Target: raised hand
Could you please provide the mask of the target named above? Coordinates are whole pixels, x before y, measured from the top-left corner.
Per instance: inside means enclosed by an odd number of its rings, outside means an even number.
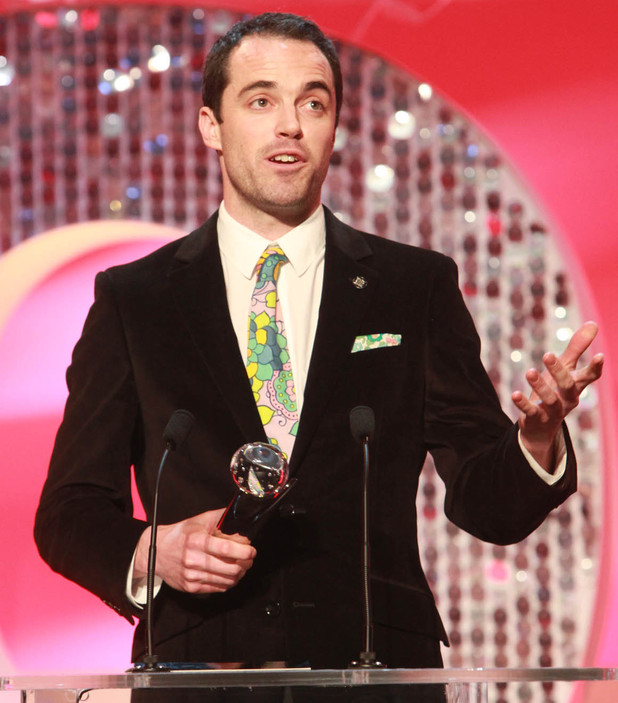
[[[512,395],[512,400],[521,412],[519,418],[520,436],[523,444],[539,463],[549,471],[553,471],[553,447],[554,439],[562,421],[578,404],[582,391],[601,376],[604,358],[602,354],[596,354],[587,366],[578,369],[577,364],[584,352],[588,349],[598,332],[598,326],[593,322],[587,322],[574,333],[566,349],[559,358],[549,351],[542,357],[546,370],[542,374],[533,368],[527,371],[526,378],[532,390],[531,394],[528,398],[520,391],[515,391]]]

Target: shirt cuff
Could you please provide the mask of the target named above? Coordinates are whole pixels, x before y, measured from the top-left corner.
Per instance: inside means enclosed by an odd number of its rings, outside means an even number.
[[[127,574],[126,587],[126,595],[131,604],[135,607],[141,609],[146,605],[147,599],[147,576],[137,578],[133,576],[136,553],[135,551]],[[153,598],[156,597],[161,587],[162,579],[155,575],[154,581]]]
[[[531,467],[535,472],[546,484],[551,486],[558,482],[563,476],[566,470],[567,459],[566,444],[564,437],[564,431],[561,429],[554,439],[555,465],[555,469],[554,473],[550,473],[544,469],[533,457],[523,444],[521,438],[521,434],[518,429],[518,441],[521,451]]]

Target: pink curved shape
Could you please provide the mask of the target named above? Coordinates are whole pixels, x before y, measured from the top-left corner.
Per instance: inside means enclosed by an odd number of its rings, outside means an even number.
[[[5,660],[3,670],[47,672],[56,671],[122,671],[130,662],[131,626],[87,592],[53,573],[40,559],[32,539],[33,518],[66,396],[64,373],[92,298],[93,279],[96,272],[113,264],[138,258],[176,236],[178,232],[140,223],[129,223],[125,228],[125,241],[106,244],[93,238],[94,250],[71,257],[64,231],[42,236],[39,243],[43,248],[46,236],[65,244],[64,263],[46,272],[44,262],[39,272],[40,280],[29,287],[24,298],[16,305],[0,334],[0,445],[3,449],[3,508],[0,512],[0,534],[7,536],[2,552],[3,576],[0,580],[0,603],[11,605],[2,608],[0,618],[0,642],[6,650],[0,657]],[[31,243],[32,253],[23,262],[36,259],[36,243]]]

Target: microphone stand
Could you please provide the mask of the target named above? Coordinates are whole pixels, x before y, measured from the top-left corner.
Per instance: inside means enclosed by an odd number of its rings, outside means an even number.
[[[194,417],[189,411],[180,409],[173,413],[162,435],[165,442],[165,449],[158,470],[154,493],[152,519],[147,572],[147,591],[146,614],[147,647],[146,654],[143,658],[143,665],[137,665],[128,671],[135,673],[140,672],[163,672],[171,670],[158,663],[158,657],[153,652],[153,617],[154,583],[156,560],[156,542],[158,523],[159,486],[163,468],[170,452],[176,449],[186,438],[190,432],[194,422]]]
[[[375,651],[373,651],[373,627],[370,572],[369,508],[369,473],[370,462],[369,447],[370,431],[366,430],[360,439],[363,449],[363,524],[362,535],[363,545],[362,549],[363,569],[363,594],[364,616],[364,649],[360,654],[359,659],[350,662],[349,668],[385,668],[386,665],[377,660]]]
[[[147,651],[145,656],[143,657],[144,665],[140,670],[146,672],[161,671],[169,671],[169,668],[158,663],[158,656],[153,653],[153,639],[152,635],[153,627],[154,578],[155,574],[156,556],[156,540],[158,525],[158,513],[159,485],[163,467],[170,452],[173,448],[172,442],[168,441],[158,470],[154,497],[153,514],[150,539],[147,578],[146,626],[147,634]]]

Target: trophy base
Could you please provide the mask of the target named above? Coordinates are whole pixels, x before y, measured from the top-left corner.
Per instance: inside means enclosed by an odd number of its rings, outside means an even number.
[[[255,496],[239,491],[230,503],[218,524],[218,529],[225,534],[239,534],[251,538],[256,532],[273,510],[289,492],[297,480],[292,478],[276,495],[260,497]]]

